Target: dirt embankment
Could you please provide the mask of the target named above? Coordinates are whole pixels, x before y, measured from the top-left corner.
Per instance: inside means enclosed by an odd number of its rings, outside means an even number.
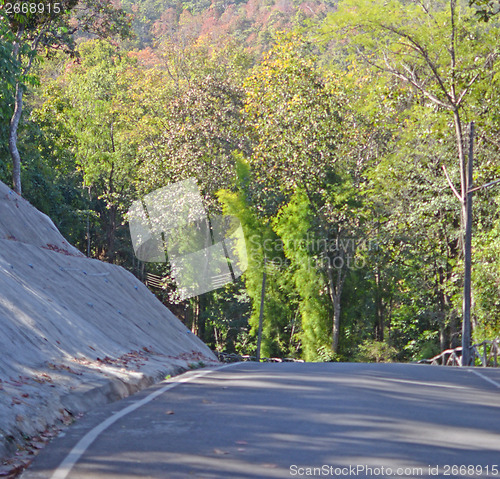
[[[10,457],[27,444],[35,448],[53,433],[53,427],[70,422],[89,408],[124,397],[144,387],[195,364],[217,362],[212,352],[175,317],[141,282],[123,268],[87,258],[63,238],[51,220],[0,182],[0,458]]]

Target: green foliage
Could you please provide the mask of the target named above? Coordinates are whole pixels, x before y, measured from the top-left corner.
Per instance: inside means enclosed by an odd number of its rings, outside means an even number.
[[[1,9],[0,12],[0,76],[1,80],[0,85],[0,133],[3,140],[1,144],[4,144],[7,132],[5,128],[12,114],[13,102],[13,94],[15,87],[16,80],[20,71],[20,66],[17,60],[13,55],[13,42],[14,38],[11,30],[9,27],[8,20]]]
[[[325,184],[332,181],[333,167],[337,159],[336,150],[340,138],[339,125],[339,108],[336,95],[330,90],[322,76],[316,70],[314,58],[310,56],[310,45],[302,38],[294,34],[284,35],[246,82],[246,94],[245,111],[251,134],[255,144],[250,162],[254,173],[254,185],[251,193],[254,202],[267,210],[262,212],[267,215],[274,215],[298,186],[309,192],[321,191]]]
[[[75,170],[72,156],[67,152],[62,151],[56,131],[52,130],[50,135],[48,122],[29,121],[23,127],[20,133],[20,151],[25,159],[23,163],[22,176],[24,188],[24,196],[36,207],[51,217],[62,233],[71,243],[85,251],[85,230],[87,213],[90,208],[89,202],[80,186],[82,181],[81,175]],[[34,113],[31,118],[41,120]],[[52,127],[57,128],[57,123],[52,123]]]
[[[473,270],[474,300],[474,311],[475,317],[474,334],[474,338],[479,342],[485,339],[494,339],[499,336],[500,330],[500,284],[499,280],[500,276],[500,259],[499,255],[500,247],[500,221],[497,219],[491,229],[480,231],[474,243],[474,256],[475,260]]]
[[[79,65],[73,65],[65,86],[65,95],[68,103],[67,116],[71,130],[75,132],[76,140],[76,153],[86,186],[97,186],[107,196],[103,197],[109,205],[113,203],[113,194],[134,178],[134,149],[129,140],[132,132],[130,104],[127,94],[133,80],[126,72],[127,68],[133,68],[130,61],[108,42],[90,41],[80,45],[79,50],[81,61]]]
[[[477,16],[483,21],[487,22],[500,12],[500,5],[498,1],[490,0],[469,0],[469,5],[475,8]]]
[[[315,238],[310,235],[311,230],[312,214],[307,196],[299,190],[282,210],[274,222],[274,228],[283,242],[285,256],[290,262],[291,276],[300,299],[299,307],[302,323],[301,341],[304,358],[309,361],[320,359],[319,351],[323,351],[331,344],[331,310],[327,293],[328,287],[327,282],[317,266],[320,259],[314,248]]]
[[[335,362],[336,360],[336,356],[334,352],[332,351],[331,346],[322,346],[320,347],[319,347],[314,358],[316,361],[323,362]]]
[[[460,167],[465,141],[465,120],[474,119],[483,139],[476,147],[477,178],[496,177],[491,144],[497,131],[497,118],[483,105],[496,105],[499,99],[496,85],[499,70],[496,51],[500,32],[498,21],[487,25],[480,22],[463,2],[434,3],[427,8],[418,3],[348,1],[341,3],[325,24],[324,32],[344,53],[335,59],[335,67],[346,73],[347,80],[361,88],[364,105],[355,105],[388,133],[385,152],[369,170],[369,195],[372,202],[375,223],[372,233],[383,248],[380,258],[375,257],[376,288],[379,306],[390,309],[385,321],[391,324],[391,337],[402,358],[417,354],[426,331],[438,330],[442,348],[457,345],[461,282],[460,204],[450,191],[442,171],[443,164],[459,191],[465,186]],[[492,208],[484,201],[480,201],[480,216],[485,223],[491,222]]]
[[[351,129],[353,117],[345,113],[341,103],[347,98],[336,77],[323,75],[311,53],[311,45],[297,34],[284,35],[246,82],[247,99],[245,106],[246,119],[250,124],[254,147],[250,162],[254,180],[249,191],[250,200],[261,217],[274,221],[273,227],[284,244],[284,254],[289,263],[295,289],[300,299],[299,309],[302,320],[302,347],[304,356],[311,361],[316,358],[320,347],[332,344],[335,351],[339,343],[342,289],[355,253],[357,236],[361,234],[363,217],[356,176],[354,154],[342,154],[350,150],[351,139],[342,132]],[[306,245],[306,249],[299,247],[301,243]]]
[[[183,59],[171,64],[169,70],[160,72],[148,81],[143,97],[144,112],[141,117],[142,144],[138,152],[141,167],[139,173],[140,191],[145,193],[169,183],[192,177],[196,178],[210,213],[218,213],[220,209],[215,196],[218,190],[232,186],[236,182],[233,152],[249,150],[245,127],[242,121],[243,91],[240,85],[241,77],[247,66],[244,57],[236,47],[226,46],[219,52],[210,51],[203,45],[193,45],[186,48]],[[166,61],[171,62],[174,51],[166,52]],[[220,59],[224,52],[225,59]]]
[[[441,350],[438,339],[438,335],[437,331],[427,330],[420,334],[418,338],[409,342],[405,347],[405,351],[411,355],[410,358],[417,361],[431,358],[439,354]]]
[[[133,139],[135,130],[134,113],[138,113],[138,106],[132,104],[131,95],[134,78],[134,62],[107,41],[92,40],[79,45],[80,64],[69,62],[67,73],[55,82],[51,82],[46,90],[44,104],[35,112],[41,120],[53,124],[53,118],[58,118],[60,123],[56,123],[64,134],[65,144],[59,143],[60,152],[70,151],[76,168],[81,174],[83,185],[88,191],[89,199],[96,202],[97,213],[101,222],[105,244],[101,251],[109,260],[113,260],[118,249],[117,240],[117,229],[119,225],[119,216],[127,210],[133,190],[133,180],[136,175],[136,144]]]
[[[444,165],[454,185],[463,183],[459,160],[463,155],[466,122],[474,119],[478,133],[475,152],[477,186],[500,177],[500,112],[498,46],[500,39],[498,16],[481,23],[476,11],[462,2],[441,2],[424,5],[417,2],[344,0],[333,13],[332,2],[309,2],[306,10],[296,0],[285,8],[275,0],[223,2],[148,0],[122,2],[130,18],[107,2],[88,0],[79,2],[78,26],[99,36],[125,32],[131,19],[138,38],[119,43],[81,37],[75,50],[70,11],[76,0],[68,0],[62,18],[22,16],[0,19],[0,176],[5,179],[10,173],[5,145],[16,82],[22,82],[28,100],[18,133],[26,197],[54,219],[63,232],[85,252],[90,237],[92,255],[128,266],[140,275],[145,272],[132,253],[124,215],[131,201],[169,183],[195,177],[209,217],[222,213],[239,218],[247,241],[236,246],[248,259],[247,271],[237,282],[185,302],[179,302],[170,277],[167,290],[156,293],[184,322],[216,351],[255,353],[263,274],[266,270],[262,355],[303,357],[310,361],[362,360],[367,361],[415,360],[428,357],[459,342],[462,275],[460,207],[443,174]],[[475,337],[479,340],[499,335],[500,210],[491,191],[475,195],[474,309]],[[149,265],[148,271],[169,277],[169,265]],[[32,41],[50,19],[50,27],[34,49]],[[52,50],[54,46],[77,53],[77,61]],[[331,11],[320,32],[307,18],[317,21]],[[15,34],[21,35],[20,56],[14,56]],[[303,33],[278,30],[296,23]],[[49,48],[53,54],[42,62],[41,49]],[[257,53],[272,45],[262,59]],[[325,44],[318,49],[318,33]]]
[[[495,52],[500,33],[498,22],[487,25],[481,24],[474,16],[474,11],[461,3],[434,3],[428,10],[418,3],[402,3],[394,0],[388,3],[359,0],[344,0],[339,6],[338,11],[331,15],[325,26],[325,32],[348,39],[346,48],[351,55],[355,54],[367,65],[385,75],[402,80],[417,93],[428,107],[432,105],[449,110],[463,107],[466,98],[485,86],[495,75]]]
[[[276,235],[268,224],[258,217],[246,200],[246,193],[252,178],[248,165],[240,155],[237,163],[238,181],[241,188],[239,192],[233,193],[226,191],[220,191],[218,195],[223,207],[224,214],[234,215],[240,220],[245,237],[246,255],[248,259],[248,266],[244,275],[246,291],[252,302],[252,311],[249,321],[251,336],[256,337],[258,329],[264,267],[267,274],[265,297],[265,304],[261,350],[261,355],[265,357],[296,355],[296,328],[294,322],[296,303],[294,294],[290,284],[290,275],[285,264],[282,250],[274,248],[279,242]]]
[[[358,361],[363,362],[392,362],[395,358],[397,350],[391,346],[387,342],[372,340],[365,340],[359,347],[359,352],[357,358]]]

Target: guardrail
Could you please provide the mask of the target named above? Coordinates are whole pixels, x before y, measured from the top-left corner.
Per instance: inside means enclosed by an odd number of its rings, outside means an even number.
[[[471,346],[471,359],[472,365],[476,365],[477,361],[481,367],[498,367],[498,358],[500,355],[500,337],[493,340],[485,340],[480,343],[475,344]],[[462,366],[462,347],[458,347],[453,349],[448,349],[429,359],[418,361],[421,363],[436,365],[457,366]]]
[[[498,357],[500,353],[500,338],[496,338],[495,340],[486,340],[482,342],[472,346],[472,360],[474,364],[477,357],[480,361],[483,367],[488,367],[489,363],[493,367],[498,367]],[[483,352],[481,354],[480,350],[481,346],[483,348]]]
[[[462,347],[458,347],[454,349],[449,349],[445,350],[432,358],[418,361],[418,363],[436,365],[457,366],[461,366],[461,355]]]

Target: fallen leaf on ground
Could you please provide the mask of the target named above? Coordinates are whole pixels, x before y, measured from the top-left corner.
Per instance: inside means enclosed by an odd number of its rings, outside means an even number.
[[[45,447],[45,443],[37,441],[33,441],[30,443],[33,448],[37,449],[41,449]]]
[[[218,449],[214,449],[214,453],[218,455],[227,455],[228,453],[229,452]]]

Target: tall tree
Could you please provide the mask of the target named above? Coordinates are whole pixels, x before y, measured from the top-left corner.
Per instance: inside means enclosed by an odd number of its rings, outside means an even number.
[[[244,95],[241,83],[249,65],[247,57],[233,43],[220,48],[212,47],[201,42],[181,48],[168,44],[164,44],[158,68],[148,81],[150,87],[144,90],[143,101],[146,109],[140,127],[144,131],[143,144],[139,152],[142,163],[141,172],[141,186],[143,194],[172,182],[192,177],[197,179],[210,213],[219,213],[220,207],[216,199],[216,192],[220,189],[233,185],[236,179],[233,152],[250,150],[241,113]]]
[[[121,10],[116,8],[108,0],[62,0],[57,3],[37,4],[25,2],[9,3],[4,0],[0,0],[0,5],[6,16],[13,43],[11,53],[13,60],[21,65],[20,71],[16,79],[14,99],[14,109],[10,120],[8,145],[12,161],[13,181],[13,187],[18,194],[22,194],[21,177],[21,157],[17,146],[19,124],[21,120],[23,108],[23,97],[26,86],[32,79],[31,72],[34,61],[39,53],[48,53],[55,50],[61,50],[70,53],[74,53],[74,34],[78,31],[92,33],[102,36],[117,34],[128,35],[129,27],[127,18]]]
[[[15,58],[13,58],[13,35],[9,27],[7,18],[3,10],[0,9],[0,102],[0,134],[2,151],[5,144],[8,144],[8,127],[11,115],[15,89],[16,79],[19,72],[19,66]]]
[[[128,209],[128,202],[134,190],[134,181],[137,175],[136,153],[138,148],[134,134],[137,117],[143,112],[134,95],[134,88],[140,77],[140,73],[135,66],[136,61],[106,40],[90,40],[79,45],[78,52],[80,58],[78,62],[68,62],[66,74],[61,76],[53,85],[48,94],[48,99],[44,108],[62,108],[62,116],[72,132],[71,146],[75,157],[76,166],[82,173],[84,185],[90,197],[98,203],[97,210],[105,235],[104,246],[100,255],[110,261],[114,261],[116,250],[116,235],[120,222],[120,214]],[[57,97],[55,104],[49,97]]]
[[[304,342],[299,340],[301,328],[297,320],[298,316],[297,312],[298,298],[294,289],[293,272],[288,266],[284,253],[281,240],[273,230],[268,220],[258,215],[254,205],[249,204],[249,185],[254,181],[248,163],[240,157],[237,161],[238,191],[234,192],[223,190],[217,195],[223,206],[224,213],[238,217],[241,223],[245,237],[245,244],[238,245],[246,251],[247,267],[244,276],[245,289],[252,302],[252,310],[249,322],[251,329],[250,334],[255,338],[258,334],[261,311],[261,300],[264,271],[266,276],[264,299],[261,352],[261,357],[270,357],[297,356],[299,347]]]
[[[396,79],[414,92],[416,99],[412,104],[416,109],[420,109],[422,121],[429,113],[436,119],[432,131],[438,143],[451,134],[455,143],[455,155],[459,186],[452,181],[449,162],[442,162],[445,177],[451,189],[460,202],[462,225],[466,224],[467,190],[472,186],[467,176],[467,146],[468,140],[464,125],[471,120],[483,121],[487,110],[480,98],[486,95],[487,103],[492,101],[487,95],[498,76],[498,42],[500,38],[500,28],[498,22],[493,22],[488,25],[481,22],[466,4],[452,0],[428,4],[418,1],[407,3],[392,1],[388,3],[348,0],[341,3],[337,12],[331,15],[325,26],[325,31],[341,45],[348,49],[368,66],[386,78]]]
[[[331,332],[330,348],[336,355],[339,345],[342,290],[348,270],[349,257],[354,257],[356,234],[361,223],[354,201],[357,193],[343,150],[347,140],[342,134],[342,128],[348,129],[342,106],[343,94],[334,78],[324,77],[318,69],[310,44],[294,33],[282,37],[246,83],[247,97],[245,110],[255,145],[250,161],[254,176],[251,196],[261,215],[271,219],[281,214],[282,222],[276,231],[290,236],[285,223],[293,221],[292,208],[292,198],[299,202],[298,194],[305,195],[307,202],[302,199],[300,203],[309,209],[314,217],[309,226],[311,237],[315,238],[313,255],[320,259],[317,263],[319,274],[324,275],[326,292],[318,287],[317,295],[326,293],[331,305]],[[285,251],[289,259],[303,257],[299,252],[292,253],[293,245],[301,242],[294,242]],[[295,284],[306,286],[303,281]],[[316,350],[322,345],[315,343]],[[311,293],[304,291],[303,297]]]

